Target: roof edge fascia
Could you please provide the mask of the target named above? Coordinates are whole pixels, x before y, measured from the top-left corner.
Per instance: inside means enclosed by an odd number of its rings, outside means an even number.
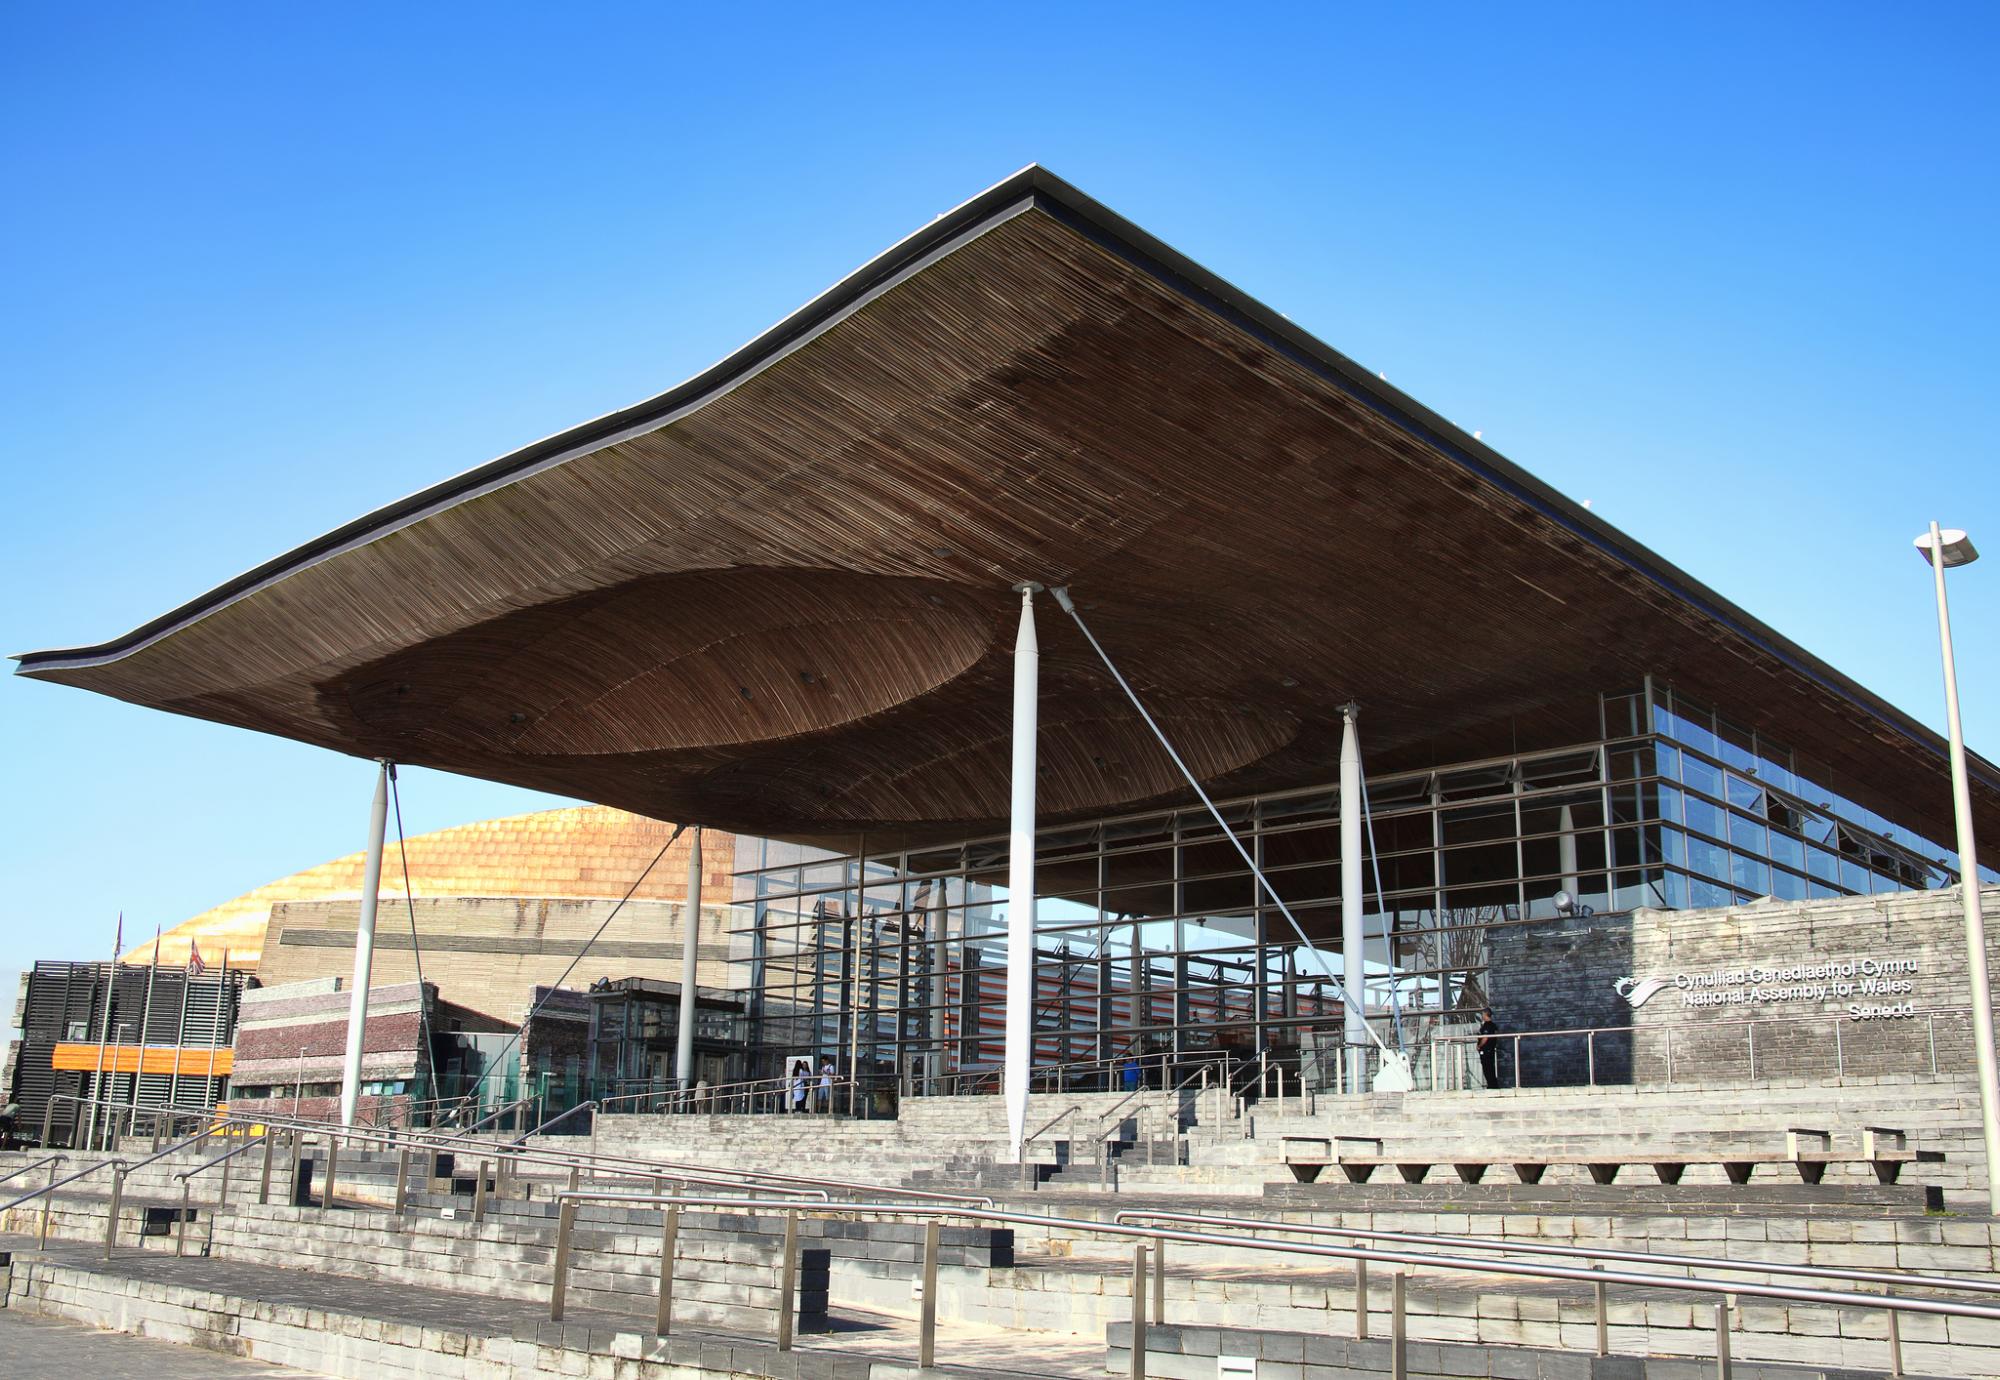
[[[900,282],[968,242],[1030,209],[1046,211],[1115,255],[1163,281],[1320,376],[1370,410],[1520,500],[1673,596],[1719,622],[1810,681],[1868,713],[1943,760],[1949,749],[1940,735],[1377,375],[1038,164],[1031,164],[935,218],[721,360],[658,395],[559,432],[385,505],[246,572],[116,638],[89,646],[16,653],[17,673],[29,676],[99,666],[124,658],[284,578],[517,480],[665,425],[719,397],[784,358]],[[1976,773],[1988,787],[2000,792],[2000,768],[1968,752]]]

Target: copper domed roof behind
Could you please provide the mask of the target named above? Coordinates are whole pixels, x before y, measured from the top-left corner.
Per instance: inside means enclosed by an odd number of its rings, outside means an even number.
[[[673,833],[673,825],[598,805],[549,810],[478,822],[411,837],[407,841],[409,893],[423,900],[453,897],[617,899],[627,892]],[[360,895],[364,856],[358,851],[260,886],[165,931],[160,947],[162,963],[183,965],[198,942],[205,963],[218,968],[226,955],[232,968],[256,968],[273,904],[292,901],[349,899]],[[682,836],[632,893],[641,900],[682,900],[686,891],[688,835]],[[704,900],[712,904],[729,902],[733,893],[734,839],[726,834],[704,834]],[[391,839],[381,879],[383,905],[399,904],[406,893],[400,857]],[[150,963],[154,945],[149,938],[122,957],[125,962]],[[401,926],[400,912],[385,908],[383,925]]]

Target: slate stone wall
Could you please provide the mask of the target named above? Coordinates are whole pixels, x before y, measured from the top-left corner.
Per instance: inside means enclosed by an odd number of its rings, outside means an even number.
[[[1629,1024],[1629,1009],[1616,991],[1616,983],[1630,971],[1633,959],[1633,914],[1575,916],[1499,927],[1489,935],[1491,966],[1489,990],[1495,1020],[1504,1032],[1525,1033],[1518,1045],[1521,1087],[1585,1085],[1590,1082],[1593,1064],[1597,1084],[1629,1084],[1632,1080],[1632,1042],[1629,1034],[1600,1034],[1594,1037],[1526,1037],[1525,1032],[1583,1030]],[[1500,1074],[1503,1087],[1515,1084],[1515,1041],[1502,1041]]]

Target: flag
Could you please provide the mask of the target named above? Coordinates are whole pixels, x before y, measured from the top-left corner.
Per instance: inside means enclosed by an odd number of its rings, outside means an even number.
[[[206,965],[199,953],[198,942],[191,940],[191,949],[187,967],[187,973],[189,977],[200,977],[206,972]]]
[[[113,959],[115,964],[118,956],[122,951],[122,909],[118,914],[117,925],[114,940]]]
[[[160,959],[162,936],[162,929],[156,925],[156,940],[152,963],[153,968],[158,968]]]

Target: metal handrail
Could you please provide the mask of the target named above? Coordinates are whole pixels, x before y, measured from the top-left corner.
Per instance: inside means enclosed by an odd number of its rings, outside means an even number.
[[[594,1099],[577,1104],[565,1111],[547,1119],[529,1130],[515,1137],[511,1144],[523,1145],[532,1137],[542,1133],[551,1127],[585,1110],[595,1111],[602,1105]]]
[[[1107,1141],[1118,1123],[1124,1119],[1124,1108],[1149,1093],[1168,1095],[1184,1091],[1187,1085],[1198,1077],[1202,1079],[1205,1089],[1212,1066],[1209,1062],[1204,1064],[1183,1077],[1174,1087],[1163,1089],[1135,1088],[1099,1118],[1090,1138],[1099,1143]],[[1225,1079],[1229,1076],[1225,1067]]]
[[[1502,1031],[1486,1037],[1470,1031],[1460,1033],[1432,1032],[1424,1043],[1432,1053],[1431,1091],[1443,1091],[1436,1068],[1437,1051],[1474,1046],[1483,1038],[1506,1042],[1513,1060],[1513,1088],[1522,1088],[1521,1045],[1523,1040],[1581,1039],[1585,1045],[1588,1071],[1585,1086],[1596,1087],[1596,1043],[1599,1037],[1652,1035],[1663,1040],[1669,1083],[1673,1082],[1675,1036],[1687,1037],[1727,1029],[1741,1030],[1746,1037],[1750,1078],[1757,1077],[1757,1030],[1825,1023],[1833,1033],[1833,1065],[1837,1074],[1844,1069],[1845,1045],[1841,1030],[1859,1024],[1861,1019],[1836,1012],[1764,1017],[1737,1017],[1642,1025],[1635,1024],[1522,1031]],[[1931,1074],[1938,1074],[1937,1024],[1940,1019],[1967,1019],[1971,1008],[1956,1006],[1920,1010],[1927,1041]]]
[[[53,1194],[55,1190],[107,1168],[118,1166],[121,1173],[129,1172],[130,1167],[121,1158],[111,1157],[50,1182],[42,1187],[0,1204],[1,1213],[40,1197]]]
[[[521,1097],[502,1105],[470,1125],[454,1132],[450,1139],[458,1139],[468,1136],[509,1113],[532,1105],[535,1099],[531,1097]]]
[[[831,1201],[804,1205],[782,1205],[785,1212],[945,1218],[1073,1230],[1078,1233],[1253,1250],[1305,1257],[1456,1271],[1484,1275],[1512,1275],[1597,1285],[1612,1284],[1726,1296],[1744,1296],[1854,1308],[2000,1320],[2000,1306],[1933,1298],[1837,1291],[1759,1283],[1514,1261],[1501,1262],[1355,1246],[1334,1246],[1131,1225],[998,1209],[934,1208],[918,1205]],[[732,1207],[770,1212],[775,1205],[757,1200],[575,1189],[553,1195],[558,1202],[606,1201],[661,1206]]]
[[[239,1155],[264,1144],[264,1137],[254,1138],[245,1137],[243,1144],[234,1147],[216,1158],[178,1173],[174,1176],[184,1182],[210,1169],[224,1164]]]
[[[1832,1022],[1850,1024],[1867,1023],[1837,1012],[1766,1017],[1729,1017],[1689,1022],[1684,1026],[1635,1024],[1500,1032],[1501,1038],[1531,1038],[1596,1034],[1636,1033],[1657,1034],[1672,1028],[1707,1030],[1731,1025],[1793,1025],[1814,1022]],[[1434,1033],[1427,1038],[1434,1043],[1469,1043],[1481,1038],[1476,1032],[1462,1033]],[[1935,1016],[1967,1016],[1971,1008],[1963,1006],[1928,1008],[1923,1014]]]
[[[879,1185],[853,1181],[766,1171],[742,1170],[596,1153],[584,1154],[573,1155],[576,1160],[610,1167],[607,1172],[633,1177],[691,1178],[696,1175],[708,1174],[710,1182],[730,1182],[726,1175],[756,1191],[770,1191],[778,1185],[796,1185],[819,1189],[840,1189],[875,1194],[893,1194],[901,1197],[948,1203],[992,1203],[990,1196],[976,1194],[962,1194]]]
[[[1382,1230],[1332,1227],[1159,1210],[1134,1209],[1117,1211],[1112,1220],[1121,1223],[1134,1220],[1167,1221],[1227,1228],[1465,1248],[1508,1254],[1531,1254],[1590,1260],[1611,1260],[1735,1272],[1775,1274],[2000,1295],[2000,1282],[1861,1268],[1780,1264],[1767,1261],[1741,1261],[1724,1258],[1604,1248],[1578,1247],[1524,1241]]]
[[[72,1103],[78,1106],[102,1107],[118,1111],[149,1115],[155,1118],[165,1116],[174,1119],[185,1116],[198,1118],[214,1115],[215,1109],[211,1107],[146,1106],[137,1102],[125,1102],[84,1094],[59,1093],[51,1095],[45,1106],[43,1120],[44,1134],[42,1148],[47,1148],[47,1139],[58,1103]],[[68,1146],[72,1151],[83,1147]]]
[[[682,1182],[720,1184],[760,1191],[825,1196],[824,1190],[742,1183],[742,1175],[727,1177],[710,1168],[675,1166],[571,1152],[525,1149],[506,1143],[474,1141],[469,1146],[457,1138],[427,1135],[411,1130],[349,1128],[329,1123],[260,1117],[260,1123],[286,1130],[381,1145],[457,1153],[486,1151],[495,1159],[604,1172],[618,1177],[671,1179]]]
[[[783,1096],[795,1085],[795,1075],[786,1075],[757,1079],[749,1079],[711,1086],[705,1089],[664,1087],[594,1099],[596,1106],[608,1110],[613,1103],[663,1098],[684,1106],[698,1106],[704,1096],[711,1107],[727,1100],[745,1096],[755,1097],[759,1092],[767,1090]],[[829,1086],[834,1090],[859,1086],[861,1080],[850,1075],[836,1075]],[[819,1073],[815,1072],[804,1079],[808,1099],[822,1089]]]
[[[621,1177],[654,1177],[680,1180],[736,1184],[750,1191],[783,1191],[786,1186],[818,1190],[839,1189],[873,1194],[894,1193],[906,1198],[947,1203],[992,1204],[987,1195],[896,1188],[854,1181],[639,1158],[570,1151],[524,1150],[506,1142],[478,1141],[467,1144],[458,1139],[427,1136],[412,1130],[401,1132],[365,1132],[323,1122],[232,1114],[227,1121],[260,1123],[308,1133],[397,1142],[397,1135],[414,1146],[457,1152],[484,1149],[495,1155],[582,1168],[596,1168]]]
[[[0,1183],[5,1183],[43,1166],[65,1162],[68,1157],[63,1154],[51,1154],[17,1168],[12,1172],[0,1177]]]

